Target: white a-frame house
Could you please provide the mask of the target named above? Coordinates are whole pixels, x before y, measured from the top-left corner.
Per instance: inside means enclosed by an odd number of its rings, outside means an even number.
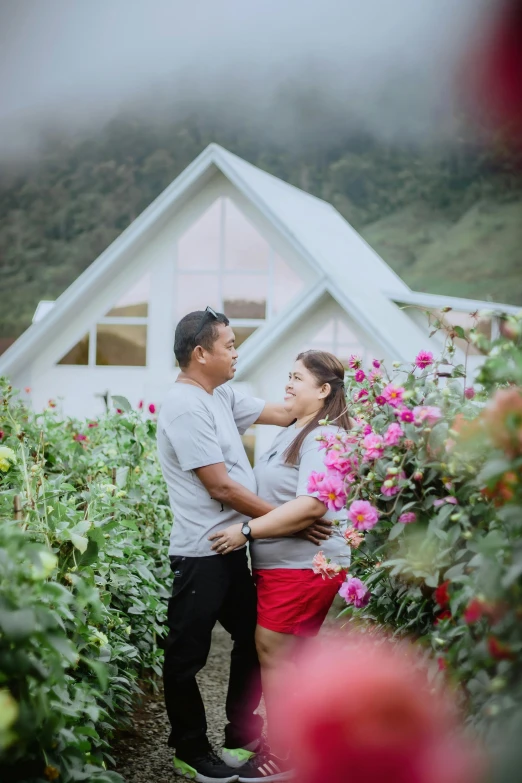
[[[449,317],[462,326],[476,308],[504,311],[516,311],[507,306],[413,292],[329,204],[282,182],[213,143],[147,208],[55,302],[40,302],[33,324],[0,358],[0,375],[7,375],[17,388],[29,387],[33,405],[41,410],[51,398],[61,398],[65,414],[93,417],[103,410],[103,394],[125,395],[134,406],[141,400],[158,405],[178,372],[173,354],[173,335],[176,322],[186,313],[209,305],[228,314],[241,347],[236,381],[247,385],[254,394],[269,400],[280,400],[289,368],[298,351],[314,347],[331,351],[343,359],[358,353],[367,361],[375,356],[387,362],[412,360],[419,350],[430,348],[426,311],[439,312],[445,305],[453,308]],[[256,451],[262,448],[273,433],[259,433]],[[483,320],[484,329],[494,328],[493,318]],[[475,355],[470,364],[481,360]]]

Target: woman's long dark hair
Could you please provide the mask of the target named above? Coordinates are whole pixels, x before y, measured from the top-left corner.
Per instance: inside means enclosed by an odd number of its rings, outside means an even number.
[[[298,354],[296,361],[301,361],[309,372],[314,376],[318,386],[328,383],[332,387],[329,395],[325,398],[323,407],[306,426],[301,429],[299,433],[286,450],[284,454],[286,464],[296,464],[298,460],[300,449],[307,435],[315,429],[323,419],[328,418],[329,422],[333,423],[342,429],[349,430],[351,425],[346,403],[344,380],[345,369],[339,359],[330,353],[316,350],[309,350]]]

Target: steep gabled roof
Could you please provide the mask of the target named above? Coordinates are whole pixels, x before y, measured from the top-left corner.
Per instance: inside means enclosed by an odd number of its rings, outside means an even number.
[[[331,205],[304,192],[249,164],[216,144],[210,144],[98,258],[73,282],[41,320],[31,326],[0,358],[0,374],[13,375],[33,360],[46,345],[67,326],[70,314],[86,307],[100,289],[124,268],[129,252],[144,242],[173,214],[179,209],[219,170],[266,218],[286,239],[302,258],[322,277],[327,277],[334,287],[341,289],[347,285],[363,291],[367,288],[372,292],[387,290],[397,296],[410,290],[388,266],[351,227]]]

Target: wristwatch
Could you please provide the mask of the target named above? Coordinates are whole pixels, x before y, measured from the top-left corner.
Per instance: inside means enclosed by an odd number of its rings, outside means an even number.
[[[249,524],[248,523],[244,523],[241,529],[241,533],[246,537],[248,541],[252,541],[252,532]]]

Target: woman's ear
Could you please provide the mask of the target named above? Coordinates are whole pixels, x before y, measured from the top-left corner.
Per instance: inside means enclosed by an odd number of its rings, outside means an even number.
[[[321,386],[319,393],[319,399],[325,399],[330,395],[331,391],[331,385],[328,383],[326,383]]]

